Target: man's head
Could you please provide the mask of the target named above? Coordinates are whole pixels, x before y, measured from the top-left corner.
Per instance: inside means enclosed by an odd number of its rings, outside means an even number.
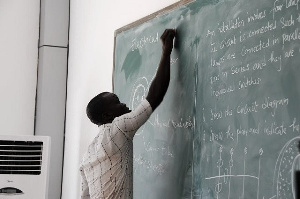
[[[108,92],[103,92],[94,97],[88,104],[86,110],[87,115],[91,122],[97,125],[100,125],[112,122],[114,118],[130,112],[129,108],[127,108],[125,104],[121,103],[120,103],[119,99],[115,94]]]

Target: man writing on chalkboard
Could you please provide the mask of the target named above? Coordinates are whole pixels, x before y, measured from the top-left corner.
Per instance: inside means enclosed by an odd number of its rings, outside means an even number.
[[[162,55],[156,75],[152,82],[147,96],[135,110],[131,111],[127,108],[125,104],[121,103],[115,94],[107,92],[102,93],[93,98],[88,104],[87,109],[87,114],[91,122],[99,126],[100,131],[89,146],[87,152],[84,156],[80,169],[82,180],[81,199],[119,198],[128,199],[133,198],[133,145],[132,140],[137,130],[145,123],[152,113],[162,101],[168,88],[170,77],[170,57],[173,47],[173,40],[175,36],[175,30],[171,29],[167,29],[161,36],[162,46]]]

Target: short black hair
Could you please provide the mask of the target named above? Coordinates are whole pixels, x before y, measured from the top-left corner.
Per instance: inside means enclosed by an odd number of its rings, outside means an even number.
[[[97,125],[100,125],[102,122],[102,113],[104,113],[105,109],[105,104],[103,100],[103,95],[109,93],[107,92],[103,92],[99,94],[98,95],[91,99],[86,108],[86,113],[91,122]]]

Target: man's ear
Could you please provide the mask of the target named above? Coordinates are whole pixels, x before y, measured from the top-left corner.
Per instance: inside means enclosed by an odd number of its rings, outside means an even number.
[[[103,122],[107,123],[111,123],[112,122],[114,118],[112,114],[106,113],[102,113],[101,116]]]

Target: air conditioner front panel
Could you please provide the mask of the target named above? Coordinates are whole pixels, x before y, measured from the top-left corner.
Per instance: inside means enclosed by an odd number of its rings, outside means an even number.
[[[50,146],[50,138],[45,136],[0,136],[0,199],[12,198],[17,199],[47,199],[47,192],[48,170]]]

